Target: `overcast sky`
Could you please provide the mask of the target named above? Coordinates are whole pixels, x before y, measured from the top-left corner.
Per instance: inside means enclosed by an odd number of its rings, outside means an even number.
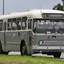
[[[62,0],[4,0],[5,2],[5,14],[11,13],[11,12],[24,11],[32,9],[40,9],[38,8],[47,9],[52,9],[54,5],[59,4],[57,3],[62,3]],[[0,0],[0,14],[2,14],[2,9],[3,5],[2,7],[3,3],[2,5],[3,0]]]

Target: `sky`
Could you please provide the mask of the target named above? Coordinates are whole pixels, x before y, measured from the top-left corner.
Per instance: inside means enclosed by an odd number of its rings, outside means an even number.
[[[5,14],[10,14],[8,13],[16,12],[21,11],[19,12],[28,10],[33,9],[42,9],[40,8],[45,9],[52,9],[53,7],[54,6],[58,4],[59,3],[63,4],[62,3],[62,0],[4,0],[5,2]],[[0,15],[2,15],[3,4],[3,0],[0,0]]]

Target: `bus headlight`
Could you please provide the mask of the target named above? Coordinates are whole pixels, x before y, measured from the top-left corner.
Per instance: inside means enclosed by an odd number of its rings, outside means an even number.
[[[39,43],[39,45],[43,45],[43,40],[40,40]]]

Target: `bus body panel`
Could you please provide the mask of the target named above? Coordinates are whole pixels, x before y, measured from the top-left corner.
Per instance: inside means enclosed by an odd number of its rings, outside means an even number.
[[[5,43],[4,39],[5,41],[4,36],[4,31],[0,31],[0,42],[2,46],[2,50],[6,51],[5,50]]]
[[[19,31],[7,31],[5,32],[6,40],[6,50],[4,51],[20,51],[20,49],[21,41],[24,40],[27,46],[27,51],[29,55],[31,52],[31,43],[30,38],[31,38],[30,34],[33,32],[29,31],[24,31],[26,30],[22,31],[23,30]]]

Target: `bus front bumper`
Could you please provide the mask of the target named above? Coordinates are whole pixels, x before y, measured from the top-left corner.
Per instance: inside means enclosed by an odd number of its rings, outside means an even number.
[[[35,53],[47,52],[64,52],[64,46],[39,46],[33,45],[32,48],[32,52],[34,53],[37,52]]]

